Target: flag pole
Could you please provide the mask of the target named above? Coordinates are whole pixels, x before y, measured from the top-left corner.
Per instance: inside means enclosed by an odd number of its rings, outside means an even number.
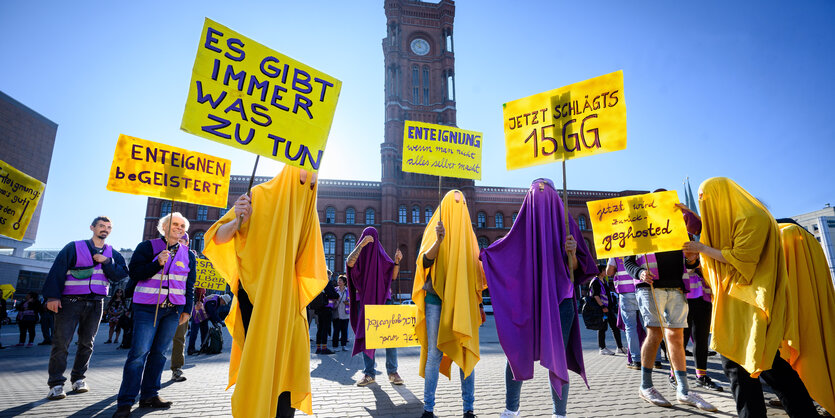
[[[567,192],[566,164],[566,161],[563,157],[562,164],[563,190],[564,216],[566,236],[570,234],[569,225],[568,197]],[[569,269],[569,277],[572,283],[574,283],[574,269],[577,266],[571,267],[570,256],[568,261]],[[566,255],[568,258],[568,254],[566,251]],[[577,239],[575,236],[575,240]],[[576,255],[576,249],[575,252]]]
[[[161,294],[161,286],[163,280],[167,280],[166,276],[165,267],[170,259],[171,256],[169,254],[169,259],[162,267],[163,271],[163,275],[159,282],[159,286],[158,290],[157,299],[153,324],[153,327],[156,327],[156,323],[158,315],[159,306]],[[166,251],[168,248],[168,237],[170,234],[171,229],[171,225],[173,220],[174,207],[173,206],[175,200],[171,199],[171,212],[168,214],[169,218],[167,230],[165,237]]]
[[[258,164],[261,155],[256,155],[256,158],[251,176],[249,182],[248,188],[245,194],[251,197],[251,191]],[[239,232],[243,222],[243,214],[241,214],[238,219],[237,228]]]

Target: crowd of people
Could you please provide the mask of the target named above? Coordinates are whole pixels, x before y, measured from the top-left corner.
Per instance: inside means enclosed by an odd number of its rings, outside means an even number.
[[[425,227],[416,261],[412,299],[418,308],[415,329],[420,348],[419,375],[424,378],[423,418],[433,418],[439,374],[451,377],[453,363],[459,368],[463,417],[476,417],[475,368],[480,359],[479,328],[486,319],[482,304],[482,291],[490,289],[498,338],[506,356],[504,417],[522,416],[520,400],[523,382],[533,378],[536,361],[548,371],[553,417],[566,417],[569,395],[569,370],[579,375],[588,386],[580,337],[577,300],[582,285],[589,285],[588,300],[600,309],[604,318],[597,337],[601,355],[615,354],[605,344],[610,329],[618,351],[626,355],[626,368],[642,371],[636,397],[660,408],[673,405],[654,387],[653,370],[660,365],[660,350],[666,351],[670,367],[669,383],[675,387],[675,402],[711,412],[717,409],[689,387],[685,355],[694,355],[696,388],[723,391],[706,373],[710,348],[719,354],[740,417],[766,416],[761,379],[769,384],[791,417],[819,416],[814,401],[827,411],[835,412],[835,360],[826,348],[835,342],[835,290],[820,246],[805,230],[783,219],[779,224],[761,203],[728,178],[712,178],[700,185],[698,211],[678,204],[692,238],[679,250],[614,258],[598,264],[584,240],[550,179],[534,179],[508,234],[480,250],[463,192],[449,190]],[[206,232],[204,253],[227,281],[234,297],[195,289],[195,253],[188,248],[188,220],[176,212],[159,219],[160,237],[139,243],[129,264],[105,241],[112,228],[109,218],[99,216],[91,223],[92,239],[68,243],[56,258],[43,291],[45,310],[34,293],[20,303],[21,345],[27,333],[31,346],[39,311],[55,315],[48,379],[49,399],[63,399],[68,346],[77,329],[79,345],[70,376],[73,392],[87,392],[85,378],[102,314],[108,314],[109,334],[106,343],[118,343],[120,326],[127,317],[133,328],[122,333],[122,340],[131,339],[113,417],[128,417],[138,397],[140,407],[169,408],[173,404],[160,396],[161,376],[169,348],[173,381],[183,381],[184,353],[195,354],[198,332],[202,340],[223,322],[232,337],[228,385],[233,386],[232,415],[293,417],[297,409],[312,415],[309,317],[317,316],[316,354],[329,355],[340,349],[362,357],[364,366],[357,387],[372,385],[376,378],[375,350],[365,346],[365,307],[392,303],[391,282],[399,273],[402,253],[387,254],[374,226],[366,228],[346,261],[346,272],[333,282],[326,266],[316,205],[317,175],[287,165],[274,179],[254,187]],[[388,382],[401,386],[396,347],[384,350]],[[126,292],[117,291],[105,307],[102,303],[111,284],[129,276]],[[230,309],[225,322],[218,311],[225,306]],[[350,345],[348,326],[355,337]]]

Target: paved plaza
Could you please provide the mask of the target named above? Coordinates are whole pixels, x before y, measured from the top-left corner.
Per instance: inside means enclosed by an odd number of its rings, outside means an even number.
[[[91,391],[83,394],[68,394],[66,399],[55,401],[46,400],[49,346],[11,347],[0,352],[0,417],[24,416],[33,417],[110,417],[116,409],[116,399],[127,350],[117,349],[114,344],[105,344],[108,326],[101,324],[87,378]],[[389,384],[384,374],[378,376],[378,383],[361,388],[354,385],[362,375],[363,362],[359,356],[350,357],[350,351],[328,356],[311,354],[310,363],[314,415],[320,417],[419,417],[422,411],[423,380],[418,374],[419,348],[399,349],[399,371],[405,382],[401,387]],[[718,413],[706,413],[692,407],[675,405],[671,408],[654,407],[637,397],[641,372],[625,368],[625,355],[602,356],[597,353],[596,332],[585,330],[581,325],[585,360],[590,389],[586,389],[579,377],[572,373],[568,415],[572,417],[638,417],[735,416],[734,403],[717,357],[709,358],[709,375],[726,389],[723,393],[701,391],[703,397],[719,408]],[[176,417],[231,416],[230,399],[233,390],[225,391],[231,338],[227,333],[223,354],[187,356],[184,370],[188,380],[180,383],[170,382],[170,370],[164,372],[161,396],[175,403],[170,410],[134,409],[132,416]],[[505,358],[496,334],[494,321],[491,315],[481,330],[481,360],[476,367],[476,414],[481,417],[497,417],[504,409],[504,382]],[[522,415],[526,417],[551,417],[551,403],[547,375],[538,365],[535,380],[524,383],[521,401]],[[442,376],[438,386],[435,414],[440,417],[461,416],[460,382],[456,371],[451,382]],[[674,391],[667,383],[668,363],[664,361],[664,369],[654,373],[655,385],[667,399],[675,399]],[[4,326],[0,332],[6,345],[17,341],[17,326]],[[695,381],[692,358],[687,357],[691,389]],[[769,408],[769,417],[786,417],[781,409]],[[378,370],[384,370],[385,355],[380,351],[377,356]],[[606,337],[610,348],[615,348],[610,332]],[[70,350],[70,365],[75,351],[74,343]],[[69,380],[65,389],[70,390]]]

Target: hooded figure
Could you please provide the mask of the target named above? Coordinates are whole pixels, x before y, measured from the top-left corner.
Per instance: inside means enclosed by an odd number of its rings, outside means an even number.
[[[548,370],[551,386],[558,394],[563,384],[569,382],[568,369],[578,373],[586,380],[583,361],[580,334],[575,310],[568,344],[564,343],[558,306],[563,300],[574,298],[574,284],[570,280],[565,248],[566,237],[564,207],[550,179],[537,179],[532,183],[509,233],[484,249],[481,255],[488,285],[491,291],[498,336],[516,381],[533,379],[534,373],[534,362],[538,360]],[[583,240],[577,242],[577,271],[582,273],[574,278],[576,284],[587,281],[599,272],[596,264]],[[581,233],[573,217],[569,217],[569,231],[573,237],[582,237]]]
[[[204,253],[227,281],[236,297],[225,322],[233,340],[229,371],[229,387],[236,385],[232,398],[232,415],[242,417],[275,416],[279,395],[288,392],[290,406],[312,415],[309,357],[310,344],[306,308],[310,301],[323,290],[328,280],[320,228],[316,207],[316,187],[302,182],[311,175],[294,167],[285,166],[275,178],[251,189],[251,216],[229,242],[219,244],[213,239],[222,225],[236,220],[235,210],[230,210],[206,232]],[[251,315],[242,316],[242,289]]]
[[[363,247],[353,267],[348,267],[348,286],[352,307],[350,311],[350,323],[355,335],[355,341],[352,356],[364,351],[366,355],[373,359],[375,354],[375,349],[365,349],[365,305],[383,305],[390,296],[390,287],[395,263],[386,253],[378,237],[378,231],[373,227],[366,227],[357,242],[361,243],[366,236],[371,236],[374,241],[370,244]]]

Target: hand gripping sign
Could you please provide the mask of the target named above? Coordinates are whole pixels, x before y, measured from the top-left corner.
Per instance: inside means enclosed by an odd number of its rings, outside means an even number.
[[[186,132],[311,171],[318,171],[327,140],[341,88],[341,81],[291,58],[281,54],[207,18],[200,38],[181,127]]]
[[[16,240],[22,240],[44,190],[45,184],[13,167],[0,159],[0,234]]]

